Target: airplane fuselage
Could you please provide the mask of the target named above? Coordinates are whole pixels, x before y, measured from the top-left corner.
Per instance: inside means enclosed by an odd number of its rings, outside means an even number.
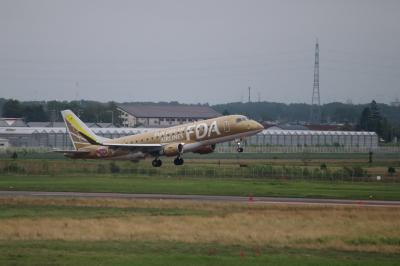
[[[214,150],[215,144],[242,138],[258,133],[263,129],[262,125],[241,115],[229,115],[175,126],[167,128],[153,130],[149,132],[112,139],[105,140],[104,144],[118,144],[120,148],[100,145],[88,145],[81,149],[89,152],[84,154],[69,154],[68,157],[94,159],[100,158],[105,159],[118,159],[133,160],[143,158],[147,156],[175,156],[180,153],[189,152],[208,153]],[[159,149],[150,150],[146,153],[132,149],[125,149],[120,146],[127,145],[150,145],[153,144],[161,144],[163,148]]]

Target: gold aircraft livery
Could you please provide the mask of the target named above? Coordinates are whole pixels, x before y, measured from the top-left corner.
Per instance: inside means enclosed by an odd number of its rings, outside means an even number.
[[[149,132],[111,139],[98,136],[88,127],[70,110],[65,110],[61,112],[75,150],[66,151],[57,151],[64,153],[65,156],[75,159],[91,159],[136,160],[148,157],[153,157],[152,166],[157,167],[162,166],[162,161],[158,157],[162,156],[175,157],[174,162],[175,165],[182,165],[184,161],[182,157],[184,153],[191,152],[202,154],[210,153],[215,151],[215,144],[235,140],[237,147],[237,151],[242,153],[241,140],[244,138],[255,134],[263,130],[263,126],[257,122],[241,115],[230,115],[176,126],[168,128],[160,129]]]

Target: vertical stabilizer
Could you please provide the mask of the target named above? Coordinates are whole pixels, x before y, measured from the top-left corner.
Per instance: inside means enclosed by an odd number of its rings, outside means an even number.
[[[88,146],[93,145],[101,145],[105,138],[100,137],[93,133],[91,129],[85,124],[70,110],[62,110],[61,113],[67,128],[68,133],[75,149],[79,150]]]

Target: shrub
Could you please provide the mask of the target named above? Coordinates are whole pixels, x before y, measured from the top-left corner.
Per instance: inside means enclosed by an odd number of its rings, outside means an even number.
[[[3,171],[5,172],[14,173],[25,173],[25,169],[22,167],[17,164],[19,163],[13,162],[12,162],[8,164],[4,167]]]
[[[387,171],[390,176],[392,176],[396,173],[396,169],[394,167],[390,166],[390,168],[389,166]]]
[[[348,176],[358,177],[362,177],[366,175],[366,171],[361,167],[359,166],[355,166],[351,168],[347,167],[345,167],[343,168],[344,172],[346,172]]]
[[[120,172],[120,168],[113,160],[110,164],[110,172],[113,173],[118,173]]]
[[[306,167],[304,168],[303,169],[303,174],[302,172],[303,176],[304,177],[310,177],[310,172],[308,168]]]
[[[355,166],[357,167],[353,167],[353,172],[355,177],[362,177],[366,175],[366,171],[361,167],[359,166]]]
[[[107,170],[104,164],[98,164],[97,167],[97,173],[98,173],[102,174],[107,172]]]
[[[41,172],[46,174],[49,173],[49,166],[48,162],[43,160],[41,166]]]

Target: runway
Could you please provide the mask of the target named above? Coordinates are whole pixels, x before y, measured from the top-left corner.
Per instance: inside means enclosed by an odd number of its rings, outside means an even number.
[[[0,191],[0,197],[33,197],[74,198],[108,198],[113,199],[117,198],[124,199],[142,199],[165,200],[180,200],[203,201],[226,202],[243,202],[259,204],[282,204],[305,205],[342,205],[365,206],[396,207],[400,207],[400,201],[365,200],[326,199],[310,198],[271,197],[256,197],[250,196],[246,197],[240,196],[222,196],[200,195],[178,195],[156,194],[141,194],[119,193],[78,192],[55,192],[33,191]]]

